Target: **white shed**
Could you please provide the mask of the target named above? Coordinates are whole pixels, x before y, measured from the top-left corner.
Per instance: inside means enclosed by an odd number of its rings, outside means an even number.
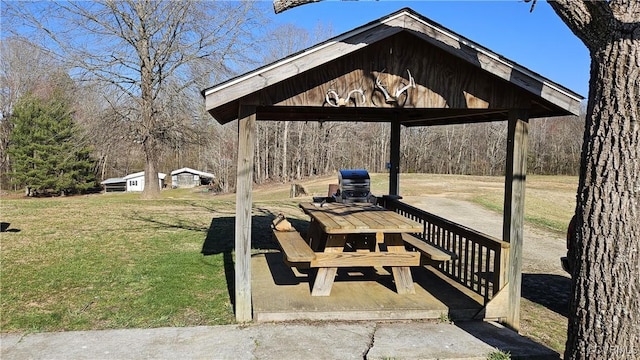
[[[171,172],[172,184],[172,188],[190,188],[202,185],[208,185],[212,182],[215,177],[213,174],[193,169],[186,167],[179,169]]]
[[[125,192],[127,188],[126,187],[126,180],[122,178],[110,178],[101,182],[101,186],[102,184],[106,193],[111,192]]]
[[[126,182],[126,192],[138,192],[144,190],[144,184],[145,180],[144,175],[144,171],[140,172],[134,173],[128,175],[123,178]],[[158,173],[159,181],[159,185],[162,190],[164,183],[164,179],[166,178],[166,174],[162,173]]]

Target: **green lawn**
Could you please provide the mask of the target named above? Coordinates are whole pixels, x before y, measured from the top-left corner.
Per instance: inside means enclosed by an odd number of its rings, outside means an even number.
[[[215,235],[209,231],[216,219],[228,223],[233,203],[205,199],[144,201],[131,194],[110,194],[81,197],[3,200],[1,205],[2,221],[10,223],[9,231],[2,233],[1,261],[2,265],[1,328],[3,332],[18,331],[46,331],[223,324],[233,322],[233,315],[225,274],[225,261],[230,262],[230,247],[205,257],[201,253],[205,239]],[[226,233],[223,240],[232,239],[232,233]]]
[[[233,285],[233,242],[235,199],[234,194],[220,195],[191,190],[165,190],[159,200],[141,200],[138,194],[110,194],[57,198],[28,199],[16,196],[0,198],[0,221],[10,223],[8,231],[1,233],[0,331],[4,332],[49,331],[226,324],[234,322],[231,294]],[[446,193],[451,196],[473,200],[495,209],[501,208],[503,179],[499,178],[409,174],[401,176],[401,194],[412,195]],[[561,177],[530,177],[527,192],[527,219],[562,232],[573,211],[576,179]],[[303,226],[306,219],[296,204],[302,199],[288,199],[289,185],[256,186],[254,194],[254,227],[252,246],[256,252],[275,249],[268,228],[273,215],[283,211],[296,225]],[[302,182],[310,196],[325,196],[329,183],[336,182],[336,177],[326,177]],[[374,174],[371,179],[374,194],[387,193],[388,182],[385,174]]]

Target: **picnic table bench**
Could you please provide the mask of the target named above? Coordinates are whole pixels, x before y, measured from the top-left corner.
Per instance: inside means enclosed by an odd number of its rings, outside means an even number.
[[[409,234],[422,232],[422,225],[397,213],[369,204],[348,204],[336,203],[322,204],[304,203],[299,206],[312,218],[306,240],[296,231],[278,231],[274,229],[273,233],[283,252],[286,264],[300,268],[317,268],[317,273],[311,292],[312,296],[329,296],[338,268],[353,267],[378,267],[387,266],[391,267],[398,294],[415,293],[410,267],[422,265],[425,260],[438,261],[451,260],[451,255]],[[407,246],[416,250],[407,252]]]

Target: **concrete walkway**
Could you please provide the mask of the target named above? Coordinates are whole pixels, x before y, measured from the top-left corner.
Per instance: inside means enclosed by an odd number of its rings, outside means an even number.
[[[558,359],[558,354],[495,323],[471,322],[452,324],[428,322],[370,322],[324,323],[291,323],[238,325],[179,328],[135,329],[46,333],[36,333],[23,336],[6,334],[0,336],[0,358],[4,360],[41,359],[269,359],[275,360],[290,359],[487,359],[488,355],[499,350],[510,353],[512,359]]]

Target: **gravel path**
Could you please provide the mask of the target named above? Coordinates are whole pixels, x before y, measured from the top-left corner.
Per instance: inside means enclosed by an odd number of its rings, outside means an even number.
[[[404,197],[402,201],[414,206],[483,233],[502,239],[502,215],[469,202],[438,196],[422,196],[420,197]],[[559,258],[566,254],[566,244],[562,236],[549,231],[545,231],[525,224],[524,234],[523,257],[523,273],[549,274],[560,275],[568,277],[561,267]]]

